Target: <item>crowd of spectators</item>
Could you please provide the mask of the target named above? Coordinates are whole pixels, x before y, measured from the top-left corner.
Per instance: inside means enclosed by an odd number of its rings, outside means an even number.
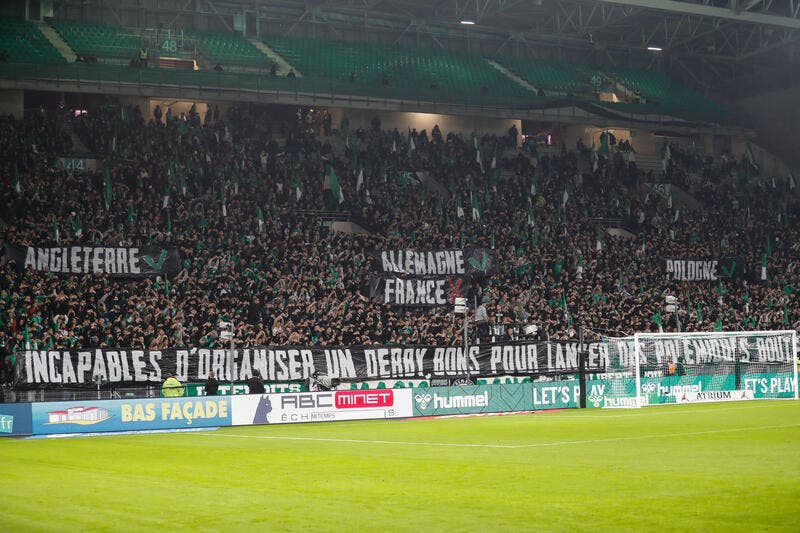
[[[455,248],[474,245],[495,249],[502,272],[471,283],[470,306],[483,305],[491,322],[537,324],[550,339],[574,338],[578,326],[610,335],[675,329],[675,320],[663,312],[664,295],[676,295],[682,303],[681,320],[684,330],[790,329],[800,324],[797,301],[798,211],[785,179],[773,186],[741,176],[743,162],[696,158],[674,145],[666,178],[701,173],[704,178],[691,190],[703,208],[689,211],[642,187],[648,178],[636,166],[629,143],[598,153],[588,148],[545,150],[532,145],[517,150],[516,129],[503,136],[384,130],[376,119],[368,128],[315,128],[302,110],[296,123],[276,128],[265,109],[249,106],[198,113],[146,116],[139,108],[108,105],[78,116],[61,112],[31,113],[23,120],[0,118],[1,240],[18,245],[99,244],[114,246],[157,244],[181,250],[182,268],[178,275],[140,280],[102,275],[61,275],[17,268],[13,263],[0,266],[0,353],[7,376],[15,349],[36,348],[138,347],[154,348],[218,346],[218,321],[233,320],[238,345],[459,344],[459,322],[448,308],[402,308],[369,300],[370,250]],[[743,274],[720,282],[680,282],[667,279],[664,258],[713,258],[734,256],[745,263]],[[71,151],[70,129],[98,158],[97,170],[61,170],[56,158]],[[368,234],[332,233],[321,222],[330,211],[342,211],[369,230]],[[341,184],[343,202],[322,185],[330,166]],[[627,228],[635,237],[614,237],[606,229],[610,219]],[[103,184],[107,172],[114,194],[107,210]]]

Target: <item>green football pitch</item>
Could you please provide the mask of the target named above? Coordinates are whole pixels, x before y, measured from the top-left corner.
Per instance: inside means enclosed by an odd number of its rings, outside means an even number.
[[[273,530],[536,531],[732,531],[800,531],[800,401],[758,401],[754,402],[652,407],[636,410],[578,410],[486,417],[353,422],[228,428],[214,431],[45,439],[0,439],[0,463],[4,475],[0,531],[182,530],[247,531]]]

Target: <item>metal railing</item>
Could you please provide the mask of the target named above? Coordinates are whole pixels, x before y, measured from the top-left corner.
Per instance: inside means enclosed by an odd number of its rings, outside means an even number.
[[[527,107],[538,99],[534,94],[530,100],[480,94],[471,95],[455,95],[442,91],[412,90],[394,87],[378,87],[362,83],[334,80],[324,80],[305,77],[293,78],[269,76],[267,69],[248,73],[205,70],[190,71],[173,69],[145,68],[131,68],[126,66],[99,64],[36,64],[0,63],[0,79],[16,81],[67,82],[99,86],[111,84],[118,85],[157,86],[187,89],[248,91],[258,93],[275,93],[298,97],[302,95],[339,100],[345,99],[355,104],[377,104],[390,101],[400,104],[442,104],[456,106],[458,111],[476,108],[507,109],[514,107]]]

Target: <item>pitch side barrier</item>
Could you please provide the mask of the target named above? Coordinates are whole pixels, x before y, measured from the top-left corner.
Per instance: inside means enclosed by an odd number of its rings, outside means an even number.
[[[0,436],[81,434],[87,433],[186,429],[269,424],[324,422],[349,420],[394,419],[430,416],[512,412],[545,409],[575,407],[579,406],[577,381],[561,391],[559,384],[521,383],[387,389],[344,390],[227,396],[101,400],[0,404]]]
[[[326,422],[349,420],[394,419],[434,416],[519,412],[577,408],[581,406],[581,382],[577,379],[494,384],[476,384],[438,387],[416,386],[401,388],[348,389],[317,392],[300,392],[229,396],[101,400],[0,404],[0,436],[75,434],[105,432],[170,430],[270,424]],[[795,398],[794,381],[791,376],[775,374],[746,378],[742,389],[730,389],[728,383],[713,384],[701,376],[689,383],[684,376],[665,376],[647,379],[645,404],[713,402],[770,398]],[[622,400],[616,390],[618,377],[595,375],[586,384],[587,408],[627,407],[634,399]]]

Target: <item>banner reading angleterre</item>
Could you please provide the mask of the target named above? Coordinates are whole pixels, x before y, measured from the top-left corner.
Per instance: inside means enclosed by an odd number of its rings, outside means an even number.
[[[104,274],[117,277],[141,278],[166,274],[172,275],[178,273],[181,268],[180,252],[176,249],[168,249],[155,246],[135,247],[115,247],[81,246],[53,247],[19,246],[5,243],[2,264],[14,262],[18,270],[22,271],[28,269],[64,274]]]

